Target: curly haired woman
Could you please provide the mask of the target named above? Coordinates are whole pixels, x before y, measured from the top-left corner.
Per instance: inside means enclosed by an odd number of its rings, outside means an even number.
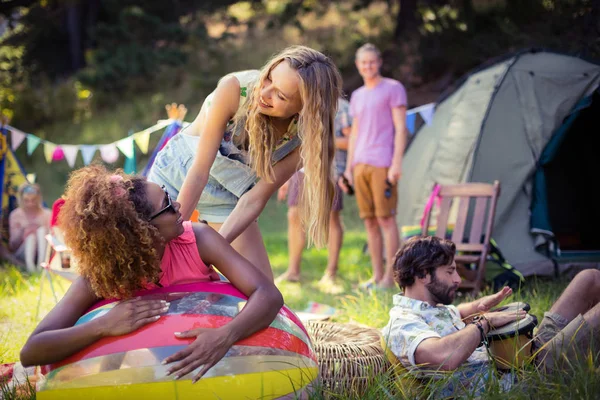
[[[273,274],[258,225],[257,219],[272,194],[298,170],[304,166],[305,176],[301,216],[309,238],[319,246],[326,242],[334,193],[332,170],[334,151],[334,119],[341,88],[341,77],[334,63],[320,52],[304,46],[292,46],[274,56],[261,71],[247,71],[232,73],[221,79],[215,91],[208,96],[194,122],[181,133],[172,138],[158,155],[149,175],[149,180],[165,186],[171,195],[177,196],[184,219],[189,219],[194,209],[246,258],[272,279]]]
[[[242,311],[229,323],[220,328],[187,332],[185,337],[198,336],[187,348],[164,360],[168,362],[180,361],[168,370],[180,377],[203,365],[195,381],[222,358],[234,343],[266,327],[272,322],[283,303],[281,295],[274,284],[228,244],[224,238],[206,224],[184,222],[179,210],[180,206],[159,186],[140,177],[128,176],[119,171],[113,174],[101,166],[89,166],[73,173],[69,179],[65,202],[59,216],[59,223],[63,228],[66,243],[77,260],[81,277],[73,283],[63,298],[36,328],[21,351],[22,365],[40,365],[59,361],[88,346],[102,337],[123,335],[158,320],[168,309],[168,304],[163,301],[132,298],[138,290],[197,281],[219,280],[218,274],[209,265],[214,265],[249,299]],[[73,326],[80,316],[91,306],[102,298],[115,298],[124,300],[103,316],[81,325]]]

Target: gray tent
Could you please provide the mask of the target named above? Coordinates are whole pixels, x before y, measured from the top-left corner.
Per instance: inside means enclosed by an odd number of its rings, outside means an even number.
[[[466,76],[457,88],[438,103],[432,123],[424,126],[417,132],[406,153],[403,164],[403,176],[399,186],[398,219],[399,226],[418,224],[434,183],[489,182],[500,180],[501,194],[498,204],[493,236],[508,261],[524,274],[550,275],[568,266],[561,261],[600,262],[600,65],[574,57],[543,51],[528,50],[503,59]]]

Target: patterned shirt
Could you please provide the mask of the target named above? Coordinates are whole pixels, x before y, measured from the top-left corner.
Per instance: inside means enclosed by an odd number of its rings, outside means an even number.
[[[342,130],[351,126],[351,119],[349,111],[350,103],[346,100],[341,97],[338,101],[338,109],[336,114],[334,123],[335,135],[336,138],[345,137]],[[345,170],[346,166],[347,152],[346,150],[341,150],[336,148],[335,155],[335,166],[337,175],[341,176]]]
[[[414,357],[418,345],[424,340],[430,338],[440,338],[456,332],[464,328],[466,324],[462,321],[459,310],[453,305],[442,305],[432,306],[425,302],[409,298],[398,294],[393,297],[394,306],[390,311],[390,319],[388,323],[383,329],[383,336],[389,348],[393,352],[404,367],[422,376],[432,375],[432,371],[426,372],[427,367],[419,369]],[[489,358],[485,346],[479,346],[467,360],[467,364],[482,363],[489,363]]]

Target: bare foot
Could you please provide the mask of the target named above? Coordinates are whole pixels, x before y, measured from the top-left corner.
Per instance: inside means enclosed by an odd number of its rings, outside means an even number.
[[[298,274],[292,274],[291,272],[287,271],[286,272],[275,279],[275,283],[279,283],[284,281],[294,283],[299,283],[300,281],[300,275]]]

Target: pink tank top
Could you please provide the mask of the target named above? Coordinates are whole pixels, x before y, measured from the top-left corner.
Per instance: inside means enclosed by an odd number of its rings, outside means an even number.
[[[216,281],[220,280],[219,276],[212,267],[209,268],[202,260],[199,254],[195,235],[190,221],[183,222],[184,232],[178,237],[167,243],[161,262],[162,273],[159,282],[163,287],[193,282],[204,281]]]

